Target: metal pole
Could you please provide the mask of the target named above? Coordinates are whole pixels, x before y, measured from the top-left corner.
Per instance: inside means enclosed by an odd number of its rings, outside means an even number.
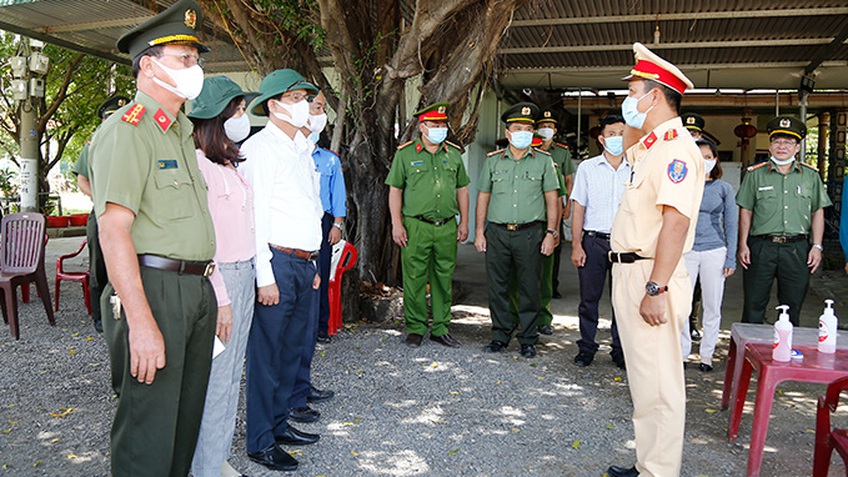
[[[575,155],[579,160],[581,135],[582,117],[582,87],[578,91],[578,108],[577,117],[578,121],[577,128],[576,148]]]
[[[36,109],[31,98],[21,102],[20,109],[21,126],[20,153],[20,195],[22,212],[36,212],[38,208],[38,149],[37,120]]]
[[[807,107],[808,102],[807,95],[803,94],[799,102],[799,115],[802,122],[806,125]],[[806,136],[801,142],[800,152],[801,156],[800,160],[803,162],[806,162]]]

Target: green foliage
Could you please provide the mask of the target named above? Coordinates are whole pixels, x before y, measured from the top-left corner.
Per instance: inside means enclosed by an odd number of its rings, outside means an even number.
[[[284,30],[290,33],[295,38],[306,42],[318,49],[324,45],[326,33],[321,27],[319,22],[320,14],[318,5],[315,0],[255,0],[255,5]]]

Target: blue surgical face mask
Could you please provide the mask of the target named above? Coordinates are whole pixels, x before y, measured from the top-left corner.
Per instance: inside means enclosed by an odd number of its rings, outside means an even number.
[[[446,139],[448,130],[446,127],[432,128],[427,128],[425,127],[427,131],[426,136],[429,141],[435,144],[441,144]]]
[[[604,137],[604,149],[614,156],[620,156],[623,152],[623,136],[615,136],[611,137]]]
[[[636,98],[629,96],[623,101],[621,108],[623,116],[627,125],[637,129],[641,129],[645,121],[647,114],[653,107],[653,106],[644,112],[638,112],[638,103],[651,93],[649,92],[639,98]]]
[[[511,145],[517,149],[522,150],[527,148],[531,145],[533,137],[533,131],[515,131],[514,132],[510,132],[510,136],[509,140]]]

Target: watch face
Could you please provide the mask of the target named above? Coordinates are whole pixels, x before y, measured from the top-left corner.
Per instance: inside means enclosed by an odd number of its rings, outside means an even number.
[[[656,284],[652,282],[648,282],[646,285],[646,293],[651,296],[655,296],[659,293],[659,288]]]

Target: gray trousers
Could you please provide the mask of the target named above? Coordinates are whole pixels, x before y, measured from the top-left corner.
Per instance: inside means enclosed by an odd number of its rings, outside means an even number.
[[[195,477],[220,477],[222,463],[229,459],[235,424],[241,381],[248,338],[254,312],[255,292],[255,273],[253,260],[238,262],[217,264],[222,274],[227,292],[232,302],[233,324],[230,340],[223,352],[213,359],[210,374],[200,431],[192,463],[192,472]]]

